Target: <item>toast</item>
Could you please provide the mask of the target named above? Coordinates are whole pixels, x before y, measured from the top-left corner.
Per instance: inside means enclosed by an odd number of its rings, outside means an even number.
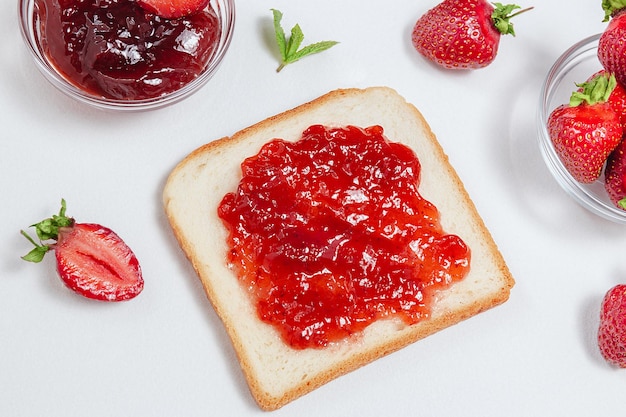
[[[195,150],[176,166],[169,176],[163,192],[164,208],[176,238],[201,280],[209,300],[221,319],[230,338],[253,397],[263,410],[274,410],[334,379],[429,335],[502,303],[507,300],[514,281],[502,256],[463,185],[421,113],[393,90],[385,87],[336,90],[305,104],[260,122],[233,135],[213,141]],[[286,345],[272,326],[259,320],[249,295],[227,264],[227,231],[217,214],[217,208],[225,194],[235,190],[241,177],[240,164],[245,158],[256,154],[263,144],[275,138],[298,140],[305,129],[314,124],[337,126],[355,125],[361,127],[380,125],[389,140],[407,145],[415,152],[422,166],[420,194],[439,209],[444,232],[459,235],[472,250],[471,270],[463,280],[438,293],[429,318],[410,326],[396,319],[380,320],[367,327],[357,338],[330,345],[326,348],[297,350]]]

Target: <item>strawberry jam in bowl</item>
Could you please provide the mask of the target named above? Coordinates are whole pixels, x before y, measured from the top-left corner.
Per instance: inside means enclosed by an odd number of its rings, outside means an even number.
[[[217,70],[229,47],[234,28],[235,16],[234,0],[19,0],[19,17],[23,38],[38,68],[49,82],[62,92],[79,101],[102,109],[123,110],[151,110],[175,103],[193,94],[210,80]]]
[[[626,224],[626,209],[619,208],[609,195],[605,184],[606,162],[602,167],[599,177],[592,181],[582,182],[573,175],[563,162],[563,157],[557,150],[549,131],[549,119],[552,112],[559,106],[569,104],[572,93],[580,89],[579,85],[588,81],[604,69],[598,58],[598,45],[601,34],[597,34],[584,39],[570,47],[558,58],[550,69],[546,77],[541,90],[537,117],[538,121],[538,134],[540,149],[544,160],[549,170],[560,186],[578,203],[596,215],[615,222]]]

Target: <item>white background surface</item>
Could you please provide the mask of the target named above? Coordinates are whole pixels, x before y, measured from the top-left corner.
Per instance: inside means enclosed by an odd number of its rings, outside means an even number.
[[[615,370],[604,363],[594,342],[599,306],[606,289],[626,279],[626,228],[593,216],[574,203],[557,185],[542,162],[537,145],[535,115],[541,83],[552,62],[570,45],[605,28],[600,1],[524,0],[523,6],[535,5],[534,10],[516,19],[517,37],[503,37],[498,58],[491,66],[474,72],[450,73],[428,64],[411,48],[410,31],[417,17],[436,4],[436,0],[396,0],[384,3],[367,0],[272,0],[238,1],[235,35],[229,51],[215,78],[195,96],[170,108],[143,114],[110,114],[79,105],[52,88],[35,69],[18,33],[16,0],[0,1],[0,192],[0,416],[239,416],[264,414],[252,400],[226,334],[169,229],[161,205],[161,192],[166,176],[178,161],[196,147],[337,88],[385,85],[394,88],[422,111],[458,172],[505,257],[517,282],[507,303],[344,376],[273,413],[277,416],[415,415],[434,416],[623,416],[626,412],[626,370]],[[136,300],[115,304],[92,302],[68,291],[57,278],[52,257],[39,266],[19,260],[31,248],[18,230],[57,212],[62,196],[68,201],[68,213],[81,221],[99,222],[112,228],[132,247],[142,264],[146,287]],[[299,22],[307,43],[328,39],[340,41],[338,46],[275,72],[277,60],[271,41],[271,7],[282,10],[286,29]]]

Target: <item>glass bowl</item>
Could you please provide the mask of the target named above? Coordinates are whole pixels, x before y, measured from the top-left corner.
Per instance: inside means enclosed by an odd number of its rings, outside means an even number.
[[[590,184],[582,184],[575,180],[566,169],[557,155],[550,139],[547,127],[547,122],[550,112],[559,105],[568,103],[572,92],[577,89],[576,83],[582,83],[602,68],[597,56],[597,48],[600,34],[596,34],[580,41],[568,49],[558,58],[549,71],[541,89],[538,113],[538,135],[541,152],[547,166],[559,185],[576,201],[590,211],[606,219],[616,222],[626,224],[626,212],[614,206],[604,187],[604,174],[596,181]]]
[[[40,13],[46,13],[37,7],[36,0],[19,0],[18,10],[20,29],[28,50],[32,56],[37,67],[47,80],[60,91],[80,102],[99,108],[109,110],[137,111],[152,110],[176,103],[194,93],[203,86],[213,77],[224,57],[229,47],[233,33],[235,22],[235,9],[234,0],[211,0],[208,7],[214,10],[219,20],[221,29],[215,50],[211,54],[205,68],[192,80],[177,90],[152,98],[135,100],[129,99],[111,99],[85,91],[74,84],[57,69],[42,50],[41,27],[43,23],[40,18]]]

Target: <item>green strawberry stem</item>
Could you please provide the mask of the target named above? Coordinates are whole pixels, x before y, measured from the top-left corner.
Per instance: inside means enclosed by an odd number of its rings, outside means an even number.
[[[29,227],[34,227],[39,241],[38,244],[28,233],[23,230],[19,232],[36,247],[22,257],[22,259],[31,262],[41,262],[45,255],[54,245],[44,244],[43,241],[50,240],[58,240],[59,230],[62,228],[71,227],[74,223],[74,219],[66,216],[66,203],[63,198],[61,201],[61,208],[58,215],[52,215],[52,217],[45,219],[38,223],[32,225]]]
[[[519,5],[511,4],[504,5],[501,3],[491,3],[495,6],[491,16],[493,24],[500,33],[504,35],[508,34],[515,36],[513,25],[510,21],[510,19],[518,15],[527,12],[535,7],[529,7],[525,9],[512,13],[515,9],[521,9]]]
[[[602,0],[602,9],[604,10],[605,14],[603,22],[609,21],[611,17],[621,10],[626,8],[626,0]]]
[[[607,102],[611,94],[617,85],[617,82],[614,74],[603,73],[596,76],[587,82],[578,84],[575,85],[581,88],[573,92],[570,98],[570,106],[575,107],[584,103],[590,105]]]

